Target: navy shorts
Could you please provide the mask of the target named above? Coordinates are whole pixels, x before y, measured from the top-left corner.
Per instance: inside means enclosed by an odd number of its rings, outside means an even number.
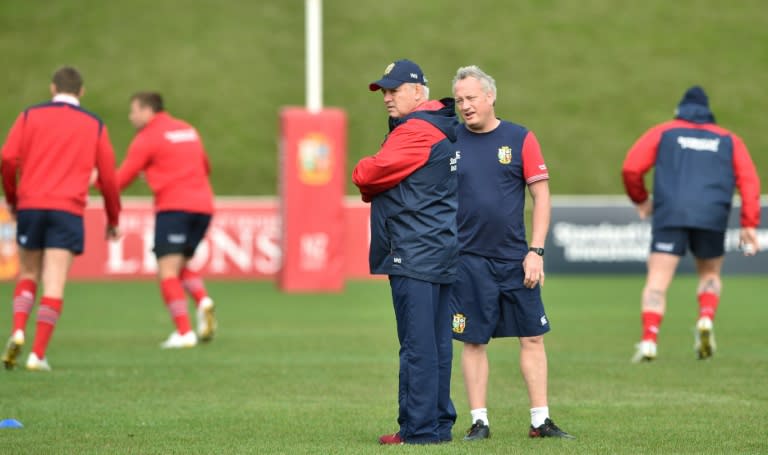
[[[49,248],[59,248],[68,250],[79,256],[84,250],[84,225],[82,217],[68,212],[57,210],[31,209],[22,209],[17,212],[17,242],[22,248],[30,250],[37,250]]]
[[[679,256],[684,256],[689,247],[694,257],[701,259],[711,259],[723,256],[725,253],[725,231],[719,231],[690,228],[655,228],[652,232],[651,251],[671,254]]]
[[[211,220],[211,216],[206,214],[178,211],[165,211],[156,213],[154,246],[153,251],[158,258],[171,254],[181,254],[187,258],[193,257],[197,247],[204,237]]]
[[[457,278],[452,287],[451,305],[453,338],[460,341],[486,345],[492,337],[528,337],[542,335],[551,329],[545,313],[539,285],[532,289],[524,287],[524,272],[521,262],[503,261],[470,254],[461,254],[457,270]]]

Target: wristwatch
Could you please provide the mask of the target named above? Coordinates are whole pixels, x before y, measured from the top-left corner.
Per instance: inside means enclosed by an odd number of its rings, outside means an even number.
[[[530,247],[529,250],[529,252],[533,252],[540,256],[543,256],[545,251],[544,248]]]

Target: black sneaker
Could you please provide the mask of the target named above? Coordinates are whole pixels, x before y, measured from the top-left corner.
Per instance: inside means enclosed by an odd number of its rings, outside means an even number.
[[[490,430],[489,426],[484,424],[483,420],[477,420],[470,428],[467,433],[463,439],[469,441],[484,439],[490,438]]]
[[[558,427],[551,419],[547,418],[544,423],[538,427],[534,428],[533,426],[530,427],[529,436],[532,438],[555,437],[567,439],[575,439],[575,437],[565,432]]]

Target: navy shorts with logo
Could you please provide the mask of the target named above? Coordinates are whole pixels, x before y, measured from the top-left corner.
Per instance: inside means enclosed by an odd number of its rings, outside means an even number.
[[[22,209],[17,212],[17,243],[23,248],[31,250],[37,250],[49,248],[59,248],[68,250],[79,256],[84,250],[84,225],[82,217],[65,211],[41,209]]]
[[[651,251],[671,254],[679,256],[684,256],[689,247],[694,257],[701,259],[710,259],[723,256],[725,252],[725,231],[719,231],[690,228],[654,228],[652,232]]]
[[[532,289],[524,287],[524,272],[521,262],[506,261],[469,254],[462,254],[459,259],[457,271],[457,278],[452,287],[451,305],[453,333],[453,338],[460,341],[486,345],[492,337],[526,337],[542,335],[551,329],[545,313],[539,285]]]
[[[211,220],[211,215],[182,211],[163,211],[156,213],[154,246],[153,251],[158,258],[171,254],[181,254],[188,259],[194,256],[195,250],[204,237]]]

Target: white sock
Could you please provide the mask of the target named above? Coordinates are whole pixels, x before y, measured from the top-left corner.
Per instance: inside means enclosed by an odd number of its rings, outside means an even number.
[[[543,407],[530,408],[531,418],[531,425],[536,428],[544,424],[545,420],[549,417],[549,410],[547,405]]]
[[[480,408],[471,410],[472,425],[478,420],[480,420],[485,424],[483,425],[489,426],[488,416],[487,413],[487,408]]]

